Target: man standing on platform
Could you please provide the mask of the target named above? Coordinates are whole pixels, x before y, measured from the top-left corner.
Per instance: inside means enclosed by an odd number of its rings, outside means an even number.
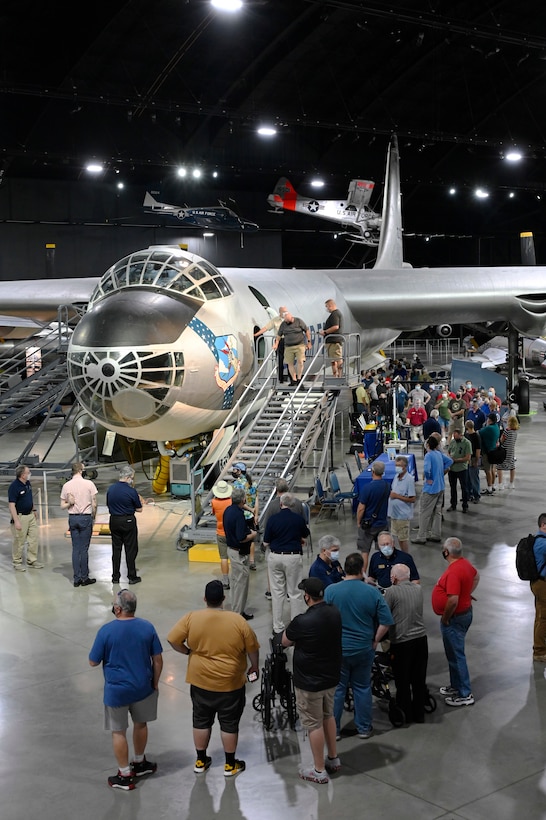
[[[284,355],[288,367],[290,378],[290,385],[295,386],[301,380],[305,361],[306,349],[311,349],[311,335],[308,326],[299,318],[293,316],[290,312],[286,312],[274,344],[274,349],[277,350],[281,341],[284,340]]]
[[[72,466],[72,478],[64,484],[61,493],[60,507],[68,510],[68,521],[72,544],[73,583],[75,587],[91,585],[95,583],[97,579],[89,577],[88,553],[93,529],[93,522],[96,514],[98,490],[92,481],[83,477],[84,464],[76,461]]]
[[[16,479],[10,485],[8,491],[8,500],[11,519],[11,528],[13,541],[12,554],[13,566],[16,571],[26,571],[23,561],[24,544],[27,543],[27,565],[32,568],[41,569],[44,565],[37,561],[38,541],[38,528],[36,519],[31,486],[30,482],[31,472],[28,466],[21,464],[15,470]]]
[[[107,491],[106,501],[110,514],[110,528],[112,539],[112,583],[119,583],[122,548],[125,546],[125,552],[129,584],[139,583],[142,579],[137,575],[136,564],[136,559],[138,552],[138,531],[135,514],[142,512],[143,500],[132,485],[134,478],[134,469],[128,465],[120,469],[120,477],[118,481],[111,485]]]
[[[327,354],[331,362],[333,377],[341,377],[343,365],[343,336],[341,335],[342,327],[342,315],[333,299],[326,300],[325,306],[329,313],[329,316],[326,321],[323,328],[319,331],[319,335],[323,336],[327,349]]]

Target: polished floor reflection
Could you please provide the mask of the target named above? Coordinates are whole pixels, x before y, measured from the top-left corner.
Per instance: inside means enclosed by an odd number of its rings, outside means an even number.
[[[202,606],[205,582],[220,575],[219,564],[189,562],[188,554],[174,549],[187,504],[158,499],[147,505],[139,519],[140,536],[138,614],[154,623],[163,642],[165,666],[160,688],[159,720],[150,726],[148,757],[158,762],[158,772],[129,793],[110,790],[105,779],[116,770],[109,735],[102,729],[102,671],[88,667],[87,655],[97,630],[112,615],[111,554],[109,538],[95,537],[90,552],[91,574],[99,580],[93,587],[72,588],[70,540],[65,537],[66,517],[57,505],[59,482],[50,477],[48,484],[51,518],[40,528],[42,570],[13,572],[7,503],[0,510],[0,625],[2,636],[0,654],[1,820],[76,818],[80,820],[180,819],[311,820],[349,817],[421,819],[452,818],[479,820],[546,817],[546,797],[538,787],[546,761],[543,724],[546,716],[545,668],[532,662],[533,600],[528,585],[516,578],[514,545],[520,536],[535,531],[537,514],[546,509],[543,454],[546,431],[543,392],[533,387],[533,415],[523,420],[517,443],[516,489],[485,498],[465,515],[445,512],[444,535],[458,535],[481,576],[467,648],[475,706],[456,709],[445,707],[437,689],[449,679],[437,621],[430,607],[430,591],[444,568],[439,545],[414,546],[413,552],[424,586],[430,653],[428,684],[439,706],[424,724],[394,730],[379,704],[374,705],[375,736],[368,740],[345,736],[337,747],[344,768],[324,787],[298,780],[297,767],[312,760],[304,733],[281,729],[266,734],[251,703],[259,685],[249,685],[246,710],[242,721],[238,755],[247,761],[247,771],[232,781],[223,778],[223,756],[217,727],[209,749],[214,762],[206,775],[195,776],[189,691],[184,679],[186,660],[169,649],[164,636],[184,611]],[[264,656],[271,631],[271,607],[263,595],[266,588],[265,565],[261,561],[251,579],[249,606]],[[349,514],[339,524],[325,520],[313,525],[313,544],[326,532],[342,533],[342,558],[355,546],[355,525]],[[1,440],[5,456],[18,451],[26,433],[20,431]],[[115,473],[108,467],[97,480],[100,502]],[[151,498],[150,483],[139,470],[136,485],[144,497]],[[337,466],[342,468],[349,442],[340,440],[336,449]],[[301,483],[312,486],[312,466]],[[1,478],[2,496],[6,499],[8,478]],[[32,483],[37,490],[42,484],[36,475]],[[415,448],[420,471],[423,458]]]

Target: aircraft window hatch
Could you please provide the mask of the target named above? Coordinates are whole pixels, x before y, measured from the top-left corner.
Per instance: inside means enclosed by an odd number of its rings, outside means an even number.
[[[205,302],[205,298],[201,288],[196,286],[190,291],[189,291],[187,295],[199,299]]]
[[[228,296],[232,294],[231,289],[226,280],[222,276],[218,276],[214,279],[221,292],[222,296]]]
[[[213,279],[210,279],[206,281],[201,283],[201,288],[204,295],[206,299],[216,299],[221,298],[221,294]]]
[[[267,308],[271,306],[270,305],[267,299],[253,286],[249,286],[249,289],[259,302],[262,306]]]
[[[217,277],[219,273],[217,269],[214,268],[211,264],[204,260],[201,260],[199,264],[201,268],[202,268],[212,277]]]
[[[179,273],[176,269],[168,267],[170,268],[162,268],[159,275],[154,283],[156,286],[163,287],[168,287],[172,281]]]
[[[179,274],[178,278],[173,281],[169,284],[169,289],[176,291],[181,293],[187,291],[193,287],[193,282],[187,277],[183,274]]]
[[[187,272],[196,282],[206,277],[206,273],[197,266],[193,265]]]

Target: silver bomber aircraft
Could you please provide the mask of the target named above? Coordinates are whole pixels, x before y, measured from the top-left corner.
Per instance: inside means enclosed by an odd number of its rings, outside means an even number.
[[[317,332],[325,318],[324,302],[332,297],[343,314],[345,333],[360,332],[363,361],[396,338],[401,331],[448,323],[510,322],[521,334],[539,336],[546,331],[546,268],[525,266],[410,269],[403,261],[398,141],[393,137],[388,154],[381,236],[375,268],[367,270],[217,269],[206,260],[173,247],[154,247],[133,253],[112,266],[96,285],[88,306],[73,335],[69,347],[69,374],[74,392],[85,409],[105,427],[135,439],[157,441],[188,439],[210,432],[220,426],[258,366],[253,333],[269,321],[271,309],[284,304],[312,328],[315,350],[321,339]],[[0,286],[0,297],[4,315],[18,309],[30,314],[25,298],[38,288],[35,281]],[[88,282],[72,280],[64,283],[64,295],[56,304],[72,299],[71,286],[80,293]],[[45,304],[55,302],[62,286],[48,281]],[[37,297],[32,304],[45,315]]]

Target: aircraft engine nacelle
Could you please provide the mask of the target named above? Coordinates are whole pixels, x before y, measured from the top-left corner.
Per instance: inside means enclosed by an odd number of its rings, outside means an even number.
[[[444,338],[449,338],[452,334],[452,326],[448,324],[443,324],[436,326],[436,333],[439,337]]]

